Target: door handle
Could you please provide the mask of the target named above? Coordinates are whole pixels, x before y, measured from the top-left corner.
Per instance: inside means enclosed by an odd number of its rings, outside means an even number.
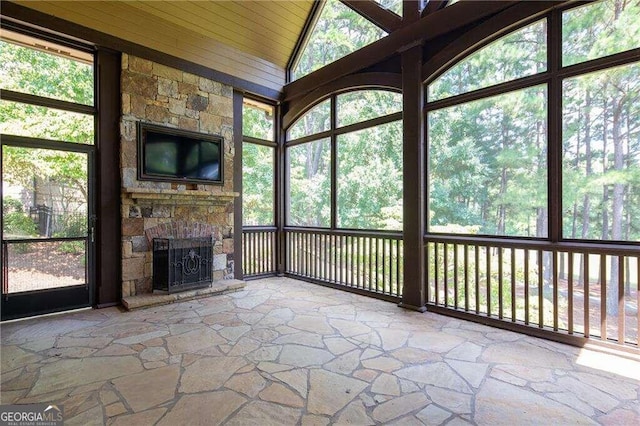
[[[89,230],[89,234],[91,243],[95,243],[95,225],[97,221],[97,216],[95,215],[90,215],[89,220],[89,225],[90,223]]]

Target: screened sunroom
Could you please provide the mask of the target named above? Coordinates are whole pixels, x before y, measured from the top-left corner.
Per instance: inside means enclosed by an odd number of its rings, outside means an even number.
[[[0,128],[2,151],[2,387],[1,404],[53,404],[70,424],[398,424],[637,423],[640,419],[640,59],[640,3],[634,0],[566,1],[379,0],[208,1],[18,1],[4,1],[0,13]]]
[[[442,36],[424,39],[414,54],[421,53],[423,65],[411,88],[412,100],[406,91],[409,47],[395,58],[348,75],[345,70],[377,52],[376,43],[325,68],[332,81],[301,95],[293,89],[304,86],[302,77],[365,43],[371,43],[385,34],[364,21],[355,39],[339,16],[344,5],[325,6],[289,69],[292,82],[280,109],[282,127],[276,138],[272,109],[246,100],[243,115],[243,269],[246,277],[278,273],[371,295],[415,309],[425,309],[580,344],[586,341],[615,342],[621,347],[638,346],[638,233],[634,224],[638,200],[632,188],[637,170],[637,58],[636,11],[631,4],[605,3],[556,6],[549,13],[542,4],[518,4],[518,14],[504,12],[463,33],[465,37]]]

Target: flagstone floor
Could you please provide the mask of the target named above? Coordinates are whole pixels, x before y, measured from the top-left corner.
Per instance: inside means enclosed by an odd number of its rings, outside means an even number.
[[[65,425],[181,425],[196,424],[207,425],[446,424],[450,425],[593,424],[640,425],[640,362],[559,344],[433,314],[406,311],[390,303],[285,278],[271,278],[248,282],[241,292],[130,312],[113,308],[73,313],[1,325],[1,403],[57,403],[64,407]]]

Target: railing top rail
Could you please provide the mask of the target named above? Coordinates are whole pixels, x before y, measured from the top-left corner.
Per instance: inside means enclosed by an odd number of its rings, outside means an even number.
[[[402,232],[386,231],[360,230],[346,230],[342,229],[338,230],[334,229],[318,228],[294,227],[285,227],[283,231],[288,232],[332,235],[347,236],[353,236],[377,238],[384,238],[401,240],[403,237]]]
[[[549,251],[564,252],[590,253],[594,252],[607,255],[623,255],[640,256],[640,245],[634,243],[622,244],[624,243],[606,242],[599,243],[595,242],[563,241],[555,243],[543,240],[527,239],[515,239],[499,238],[446,235],[431,235],[424,235],[424,243],[436,242],[439,243],[471,245],[493,247],[529,249]]]
[[[3,239],[1,244],[13,244],[36,243],[50,243],[72,241],[84,241],[89,237],[85,236],[80,236],[76,237],[56,237],[54,238],[38,237],[22,239]]]
[[[265,232],[273,232],[277,231],[277,227],[273,226],[243,226],[242,228],[242,232],[250,233]]]

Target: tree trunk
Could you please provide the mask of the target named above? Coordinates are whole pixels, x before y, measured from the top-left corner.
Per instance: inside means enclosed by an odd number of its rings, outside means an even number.
[[[621,133],[622,119],[622,113],[624,109],[625,98],[623,93],[621,97],[617,103],[616,108],[613,112],[612,137],[614,152],[614,170],[619,171],[624,170],[624,155],[623,138]],[[612,218],[611,229],[611,240],[622,240],[622,227],[624,200],[625,184],[616,181],[613,186]],[[610,315],[617,315],[618,311],[619,283],[618,279],[619,267],[618,257],[612,257],[611,262],[609,283],[610,287],[608,291],[607,312]]]
[[[574,239],[577,237],[577,228],[578,208],[578,204],[576,200],[573,205],[572,224],[571,238]],[[580,126],[578,126],[577,135],[575,155],[575,162],[574,166],[576,170],[579,170],[580,162],[580,153],[581,139]],[[578,115],[578,122],[582,121],[582,112],[579,108]]]
[[[585,171],[587,178],[592,175],[592,161],[591,138],[591,108],[592,98],[589,90],[587,88],[585,95],[584,122],[584,129],[585,159],[586,163],[585,167]],[[582,226],[581,235],[582,239],[588,238],[590,225],[590,199],[589,194],[585,194],[582,205]],[[581,284],[589,280],[589,276],[588,272],[584,277],[584,254],[580,254],[580,265],[578,279],[578,283]]]
[[[626,127],[627,131],[626,136],[626,151],[628,154],[626,160],[626,165],[627,169],[631,168],[633,163],[630,153],[632,152],[631,141],[632,126],[631,119],[632,116],[631,111],[631,102],[627,102],[626,121]],[[626,222],[624,240],[629,241],[631,237],[631,227],[632,217],[631,212],[633,204],[632,201],[632,191],[631,184],[627,184],[626,189],[626,195],[627,205],[625,221]],[[630,270],[631,266],[630,261],[630,256],[625,256],[625,270],[626,272],[624,288],[624,296],[631,296],[631,275]]]
[[[497,235],[506,235],[506,209],[504,204],[500,204],[498,210],[498,220]],[[501,174],[500,195],[504,195],[506,191],[507,179],[507,173],[506,168],[503,168]]]
[[[608,169],[608,155],[607,151],[608,147],[608,135],[609,105],[605,96],[603,108],[603,150],[602,154],[603,172],[606,173]],[[603,187],[602,212],[602,219],[601,240],[609,240],[609,213],[608,209],[609,197],[609,186],[605,183]],[[603,91],[606,95],[607,88],[607,84],[603,87]]]
[[[609,196],[609,187],[606,183],[603,186],[603,200],[602,205],[603,203],[602,218],[602,231],[601,238],[603,241],[609,239],[609,217],[608,206],[610,197]]]
[[[506,235],[506,207],[501,200],[498,208],[498,212],[497,235]],[[508,123],[506,123],[507,119],[503,115],[502,119],[501,132],[501,138],[502,142],[501,147],[503,151],[507,149],[508,127]],[[501,179],[500,184],[499,197],[502,198],[506,192],[507,182],[508,179],[506,167],[503,166],[501,172]]]
[[[585,132],[584,136],[586,169],[585,172],[587,178],[592,175],[592,161],[591,138],[591,104],[592,100],[589,89],[587,90],[585,96],[585,102],[584,125]],[[583,199],[582,216],[582,238],[585,239],[589,237],[590,218],[589,214],[590,208],[590,199],[588,194],[585,194]]]

